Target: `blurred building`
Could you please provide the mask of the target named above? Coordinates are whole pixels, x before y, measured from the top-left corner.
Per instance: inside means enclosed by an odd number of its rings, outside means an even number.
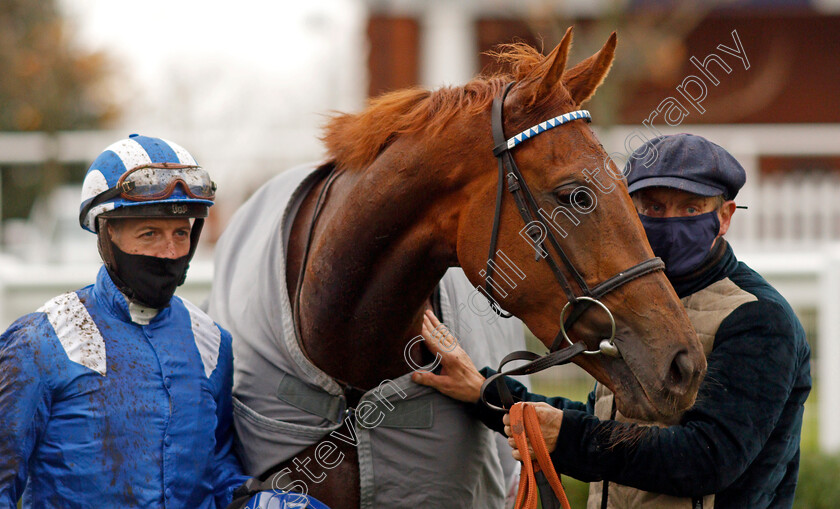
[[[840,2],[780,1],[776,0],[679,2],[656,0],[620,2],[544,1],[501,2],[472,0],[387,1],[367,0],[369,15],[367,28],[370,45],[368,95],[419,84],[431,87],[462,83],[492,65],[492,59],[484,53],[498,44],[518,40],[551,49],[568,26],[575,25],[575,42],[592,53],[613,29],[618,31],[619,43],[616,63],[609,80],[632,81],[632,91],[623,100],[614,123],[634,124],[640,122],[661,99],[669,95],[685,76],[699,73],[688,58],[702,58],[722,44],[732,46],[732,30],[736,30],[749,56],[750,72],[733,72],[715,88],[715,93],[705,105],[707,112],[689,123],[840,123],[840,69],[831,61],[840,51]],[[633,70],[628,71],[625,60],[632,62]]]

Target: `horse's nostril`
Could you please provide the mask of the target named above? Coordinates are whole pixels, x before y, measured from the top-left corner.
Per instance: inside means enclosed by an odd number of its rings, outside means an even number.
[[[690,381],[694,369],[694,365],[686,351],[680,350],[674,357],[670,366],[669,376],[672,387],[680,387]]]

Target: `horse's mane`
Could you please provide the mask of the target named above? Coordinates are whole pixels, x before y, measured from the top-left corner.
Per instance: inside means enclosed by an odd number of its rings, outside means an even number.
[[[538,50],[524,43],[500,45],[497,51],[489,52],[504,69],[490,75],[480,75],[462,87],[445,87],[432,91],[419,88],[411,88],[387,93],[371,100],[365,110],[356,114],[341,113],[332,117],[325,126],[324,141],[330,159],[343,168],[360,170],[370,165],[382,151],[400,135],[410,133],[427,132],[433,135],[439,133],[456,114],[475,115],[485,110],[507,82],[513,80],[520,81],[544,61],[544,57]]]

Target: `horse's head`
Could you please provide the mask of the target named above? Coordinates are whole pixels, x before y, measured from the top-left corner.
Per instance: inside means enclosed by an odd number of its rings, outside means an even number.
[[[586,293],[572,271],[577,271],[589,289],[654,256],[620,173],[584,120],[574,120],[530,138],[510,151],[535,201],[522,200],[535,222],[527,226],[506,184],[503,194],[496,247],[502,253],[494,256],[495,275],[487,281],[488,248],[491,239],[498,175],[488,140],[485,153],[474,156],[480,162],[481,172],[469,186],[459,222],[457,246],[458,260],[474,284],[490,288],[494,298],[507,310],[520,317],[546,346],[552,345],[560,328],[561,313],[569,300],[544,252],[549,252],[576,297]],[[597,299],[613,314],[616,325],[614,344],[620,353],[617,357],[599,354],[577,356],[574,361],[615,392],[618,409],[627,416],[665,419],[692,406],[706,366],[701,346],[683,308],[662,271],[655,271],[627,280]],[[612,65],[616,41],[614,33],[599,52],[566,71],[566,62],[571,40],[571,29],[547,58],[529,48],[517,45],[499,55],[513,64],[515,82],[503,102],[504,134],[506,139],[544,121],[577,109],[592,96]],[[598,350],[600,339],[610,336],[610,316],[600,305],[588,306],[567,333],[573,341],[584,341],[590,350]],[[547,238],[549,229],[568,259],[568,263]],[[490,136],[490,115],[486,114],[486,131]]]

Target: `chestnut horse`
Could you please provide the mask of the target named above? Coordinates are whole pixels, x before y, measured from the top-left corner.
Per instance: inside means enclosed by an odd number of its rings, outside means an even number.
[[[614,33],[599,52],[567,70],[566,64],[572,29],[547,57],[524,45],[506,46],[498,55],[511,71],[477,78],[464,86],[429,91],[412,88],[378,97],[362,113],[337,115],[328,123],[324,139],[335,175],[319,200],[325,181],[315,185],[303,200],[292,227],[287,250],[286,283],[290,297],[299,291],[299,341],[306,355],[322,372],[364,391],[407,372],[403,354],[406,344],[419,333],[423,312],[436,285],[449,267],[461,266],[474,286],[483,286],[495,211],[498,176],[491,125],[491,105],[510,81],[516,81],[503,102],[504,132],[510,136],[555,116],[575,110],[593,95],[612,65],[616,40]],[[570,262],[590,287],[654,257],[618,169],[607,167],[617,179],[602,171],[608,156],[584,120],[575,120],[535,136],[512,153],[539,207],[549,212],[559,207],[575,212],[575,222],[560,214],[549,217],[555,228],[567,232],[559,241]],[[615,343],[621,356],[579,355],[574,361],[615,393],[617,406],[623,414],[648,419],[667,418],[692,406],[706,363],[695,334],[676,295],[661,271],[653,271],[616,287],[600,299],[616,319]],[[525,225],[512,198],[507,196],[501,201],[497,246],[526,275],[512,289],[494,295],[503,308],[519,318],[548,347],[560,329],[560,315],[568,300],[555,279],[555,274],[520,233]],[[310,493],[334,508],[359,507],[358,458],[352,445],[338,444],[346,459],[322,482],[310,486]],[[576,321],[568,336],[595,350],[611,328],[606,312],[594,305]],[[590,203],[576,203],[573,190],[587,186]],[[312,457],[314,445],[297,456]],[[270,471],[293,466],[289,460]],[[446,451],[441,451],[440,462],[447,462]],[[421,363],[419,349],[411,353]],[[435,488],[405,486],[405,490]]]

